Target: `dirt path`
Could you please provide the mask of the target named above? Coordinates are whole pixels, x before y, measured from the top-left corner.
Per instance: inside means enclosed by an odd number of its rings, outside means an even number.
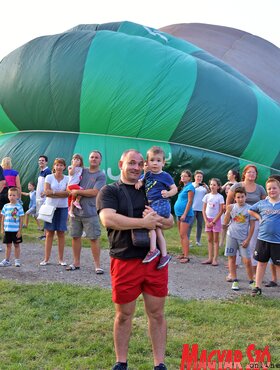
[[[22,248],[22,266],[19,268],[13,267],[0,267],[0,278],[30,283],[35,282],[57,282],[90,286],[97,286],[110,289],[109,260],[108,250],[102,250],[101,258],[103,267],[105,271],[105,275],[96,275],[94,271],[90,249],[86,248],[82,250],[81,270],[69,272],[63,267],[57,265],[57,246],[53,247],[51,264],[45,267],[38,266],[43,256],[43,244],[25,244]],[[180,297],[186,299],[228,299],[241,294],[246,294],[250,293],[244,267],[238,269],[241,290],[238,292],[231,291],[231,284],[225,281],[227,270],[224,265],[225,259],[220,259],[220,265],[216,267],[200,265],[201,259],[192,255],[190,263],[184,265],[179,263],[175,257],[171,260],[169,270],[169,289],[170,295]],[[267,288],[263,287],[263,295],[269,297],[276,297],[280,298],[280,287],[274,288]],[[65,251],[65,260],[70,264],[72,260],[71,248],[67,247]],[[267,269],[266,282],[270,277],[269,269]],[[0,259],[4,259],[4,252],[0,252]]]

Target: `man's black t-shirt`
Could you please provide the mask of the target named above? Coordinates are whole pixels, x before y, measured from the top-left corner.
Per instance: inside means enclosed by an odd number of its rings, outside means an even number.
[[[116,184],[105,185],[99,192],[97,198],[97,209],[98,213],[105,208],[110,208],[116,210],[117,213],[128,217],[128,206],[126,197],[122,190],[122,186],[125,186],[131,198],[133,209],[133,217],[138,218],[142,218],[142,214],[147,203],[144,189],[136,190],[134,185],[129,185],[123,184],[120,186]],[[121,259],[140,258],[144,258],[149,250],[149,248],[137,247],[133,246],[131,238],[131,230],[119,230],[107,229],[110,246],[110,256]]]

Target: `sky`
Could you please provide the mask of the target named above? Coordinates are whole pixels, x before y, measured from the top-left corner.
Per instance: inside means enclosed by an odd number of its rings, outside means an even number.
[[[60,33],[79,24],[91,24],[121,21],[131,21],[155,28],[180,23],[204,23],[227,26],[239,29],[261,37],[280,47],[280,29],[279,24],[280,0],[139,0],[46,0],[11,0],[1,2],[0,31],[0,60],[6,55],[18,47],[35,38],[40,36]]]

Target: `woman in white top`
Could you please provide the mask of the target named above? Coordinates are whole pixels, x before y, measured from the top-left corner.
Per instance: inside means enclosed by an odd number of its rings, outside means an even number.
[[[188,237],[190,240],[190,236],[193,224],[195,219],[196,219],[196,245],[201,246],[201,237],[203,226],[203,213],[202,215],[203,204],[202,200],[204,196],[205,195],[209,192],[209,188],[203,181],[204,172],[200,170],[196,170],[194,174],[194,179],[195,181],[191,184],[195,187],[195,192],[192,206],[194,213],[194,217],[192,222],[190,225],[188,232]]]
[[[49,264],[54,234],[56,230],[58,241],[58,262],[61,266],[65,266],[68,264],[63,259],[65,240],[65,232],[67,229],[68,207],[68,194],[67,189],[68,181],[68,177],[63,174],[67,164],[63,158],[56,158],[53,165],[53,174],[45,176],[44,195],[46,196],[46,200],[45,204],[54,206],[56,209],[51,223],[47,222],[44,222],[44,229],[46,230],[45,251],[45,258],[40,264],[41,266],[45,266]]]

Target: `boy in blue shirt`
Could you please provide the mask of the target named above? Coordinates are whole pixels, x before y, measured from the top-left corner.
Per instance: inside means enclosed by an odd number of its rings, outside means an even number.
[[[146,194],[149,204],[157,214],[163,217],[168,218],[171,212],[171,206],[168,198],[174,196],[177,192],[177,188],[172,177],[166,172],[162,170],[165,164],[165,153],[161,147],[154,146],[147,151],[147,159],[146,161],[147,171],[142,179],[141,177],[135,186],[137,190],[144,185]],[[169,263],[171,256],[167,253],[166,242],[162,231],[159,227],[154,230],[150,230],[150,250],[142,262],[147,264],[153,260],[161,253],[160,261],[157,266],[157,270],[164,267]],[[158,244],[160,251],[155,247]]]
[[[250,251],[248,247],[255,228],[255,220],[249,215],[248,211],[250,207],[246,202],[246,191],[244,187],[239,187],[235,189],[234,196],[235,203],[227,206],[223,224],[229,225],[227,232],[225,254],[228,258],[229,264],[229,271],[230,275],[233,280],[232,286],[232,290],[239,290],[239,283],[237,277],[236,259],[237,249],[239,251],[244,263],[249,281],[250,288],[254,288],[253,273]]]
[[[258,202],[250,207],[249,213],[254,217],[260,221],[258,237],[256,248],[254,254],[254,258],[258,261],[256,275],[256,286],[252,292],[252,296],[261,295],[262,292],[261,287],[267,264],[270,258],[276,267],[277,273],[280,274],[280,183],[275,179],[270,178],[266,182],[266,189],[268,196],[267,198]]]
[[[13,187],[8,190],[8,195],[9,203],[5,204],[1,212],[2,215],[1,232],[4,233],[3,243],[6,244],[6,248],[5,259],[0,263],[0,267],[4,267],[11,266],[10,260],[12,244],[14,244],[15,250],[15,266],[20,268],[20,243],[22,243],[22,238],[21,234],[23,223],[23,219],[24,213],[22,205],[18,202],[19,192],[16,187]]]

